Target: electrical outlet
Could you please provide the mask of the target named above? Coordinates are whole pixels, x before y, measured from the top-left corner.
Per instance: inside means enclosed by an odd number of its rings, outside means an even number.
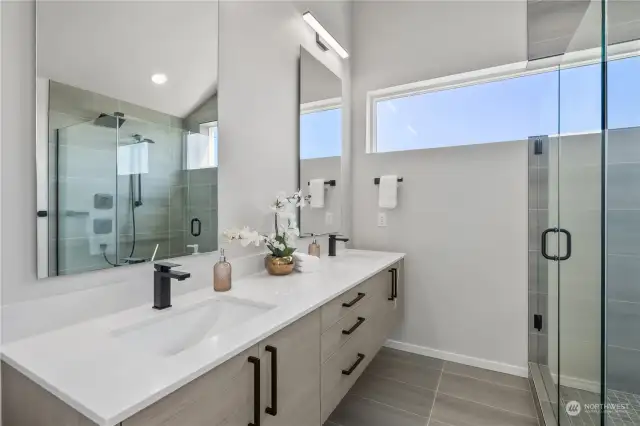
[[[386,212],[379,212],[378,215],[378,226],[381,227],[386,227],[387,225],[387,216]]]
[[[325,217],[325,224],[328,225],[332,225],[333,223],[333,213],[331,212],[326,212]]]

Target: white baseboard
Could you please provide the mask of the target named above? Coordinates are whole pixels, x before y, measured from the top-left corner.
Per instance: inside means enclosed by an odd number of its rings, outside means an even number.
[[[391,348],[440,359],[494,371],[524,377],[528,377],[528,369],[526,366],[522,367],[474,357],[444,351],[425,347],[401,342],[388,339],[384,346]]]

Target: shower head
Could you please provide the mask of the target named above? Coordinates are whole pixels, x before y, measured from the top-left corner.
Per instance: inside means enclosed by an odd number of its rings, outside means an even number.
[[[102,113],[94,120],[94,125],[110,128],[120,128],[125,121],[124,114],[116,111],[113,115]]]

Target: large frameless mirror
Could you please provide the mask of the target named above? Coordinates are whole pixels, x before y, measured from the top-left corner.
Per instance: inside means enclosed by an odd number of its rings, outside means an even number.
[[[167,1],[123,2],[99,1],[45,1],[37,3],[37,181],[38,277],[65,275],[217,250],[217,167],[218,1],[195,2]]]
[[[300,108],[299,141],[300,162],[299,166],[300,188],[311,195],[310,206],[300,211],[300,228],[302,233],[318,235],[341,231],[341,189],[343,184],[341,176],[342,124],[342,80],[301,46],[300,63]]]

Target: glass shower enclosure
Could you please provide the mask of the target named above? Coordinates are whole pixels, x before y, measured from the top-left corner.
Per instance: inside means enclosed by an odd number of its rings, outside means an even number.
[[[208,135],[191,133],[179,127],[154,123],[116,113],[102,114],[97,118],[54,128],[49,139],[49,211],[55,213],[49,215],[48,276],[64,275],[186,255],[197,247],[200,252],[217,250],[217,167]]]
[[[623,1],[590,1],[557,66],[558,98],[558,129],[556,135],[531,137],[529,142],[530,222],[530,369],[544,424],[550,425],[640,425],[640,102],[640,3]]]
[[[603,173],[602,163],[606,153],[606,82],[605,3],[591,1],[582,13],[579,22],[561,57],[556,57],[557,97],[557,134],[534,137],[529,140],[530,207],[535,224],[530,226],[530,267],[535,270],[534,280],[530,280],[530,291],[535,292],[531,315],[530,341],[538,352],[532,367],[532,375],[545,424],[571,425],[576,424],[603,425],[605,416],[602,408],[606,398],[603,388],[603,293],[605,286],[603,272],[604,242]]]

